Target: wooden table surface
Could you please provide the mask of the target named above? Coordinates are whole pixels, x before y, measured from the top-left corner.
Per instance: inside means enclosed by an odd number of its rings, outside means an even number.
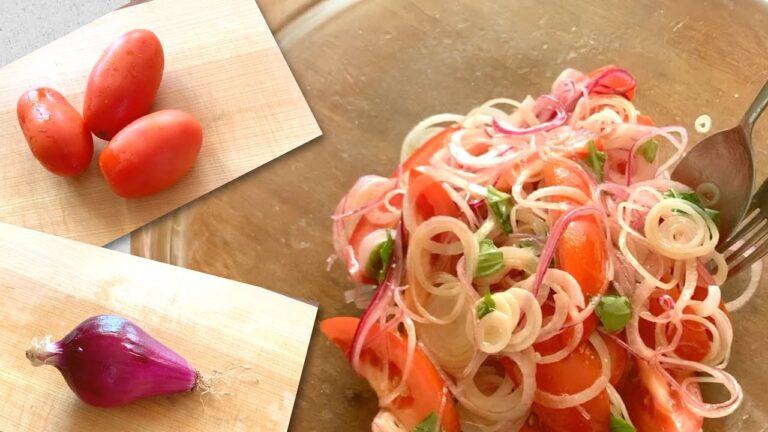
[[[325,271],[325,259],[332,252],[330,215],[336,203],[357,177],[367,173],[388,174],[396,164],[401,140],[413,124],[429,114],[446,111],[463,112],[488,99],[500,96],[521,97],[546,91],[557,74],[567,66],[588,70],[612,62],[632,70],[639,82],[637,105],[661,124],[679,124],[689,128],[692,143],[704,137],[693,131],[693,119],[705,112],[713,118],[713,131],[736,123],[768,75],[768,5],[764,1],[686,0],[676,2],[587,0],[583,2],[520,0],[516,2],[417,0],[326,1],[312,9],[312,0],[259,0],[260,4],[325,135],[133,234],[133,253],[273,289],[290,295],[320,301],[320,318],[357,312],[343,301],[342,293],[351,286],[340,267]],[[341,355],[315,331],[290,429],[297,431],[367,430],[377,408],[374,394],[349,369]],[[768,349],[763,331],[768,310],[767,277],[754,301],[733,316],[736,335],[731,371],[741,380],[746,396],[744,407],[726,421],[708,422],[705,430],[760,430],[768,421],[768,374],[761,373]],[[757,125],[754,138],[760,181],[768,172],[768,119]],[[733,296],[741,287],[733,282],[724,295]]]

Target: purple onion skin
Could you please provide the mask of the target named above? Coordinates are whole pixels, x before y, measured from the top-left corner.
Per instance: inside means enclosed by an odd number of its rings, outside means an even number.
[[[190,391],[196,386],[197,372],[185,359],[159,342],[136,325],[124,318],[110,315],[101,315],[89,318],[79,325],[61,340],[55,343],[61,352],[53,360],[53,364],[61,373],[71,389],[82,401],[95,406],[107,408],[125,405],[137,400],[160,395]]]

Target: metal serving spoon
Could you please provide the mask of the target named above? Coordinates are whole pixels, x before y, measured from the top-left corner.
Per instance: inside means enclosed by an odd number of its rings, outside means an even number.
[[[720,131],[702,141],[686,154],[672,173],[672,179],[687,184],[695,189],[704,183],[712,183],[719,191],[719,200],[708,207],[720,211],[720,243],[726,240],[743,217],[750,203],[755,177],[755,172],[751,139],[752,129],[758,118],[768,105],[768,80],[759,92],[739,124],[731,129]]]

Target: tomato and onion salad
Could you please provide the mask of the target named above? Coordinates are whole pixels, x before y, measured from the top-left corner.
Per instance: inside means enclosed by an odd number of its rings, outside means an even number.
[[[605,431],[616,430],[698,431],[704,419],[728,416],[744,398],[736,380],[725,370],[734,333],[719,290],[728,273],[723,257],[714,248],[718,241],[717,212],[707,208],[689,186],[671,180],[667,170],[684,155],[688,136],[684,127],[658,126],[632,104],[637,81],[627,70],[609,65],[587,74],[568,68],[557,78],[548,94],[522,100],[494,99],[464,115],[440,114],[421,121],[404,139],[400,165],[390,178],[370,175],[360,178],[340,201],[333,216],[335,256],[343,261],[356,287],[344,296],[364,309],[361,319],[337,317],[323,322],[320,329],[341,348],[355,370],[376,389],[381,410],[371,425],[374,431],[451,430]],[[704,402],[698,387],[701,383],[721,384],[730,396],[724,402]],[[672,147],[672,157],[662,161],[661,146]]]

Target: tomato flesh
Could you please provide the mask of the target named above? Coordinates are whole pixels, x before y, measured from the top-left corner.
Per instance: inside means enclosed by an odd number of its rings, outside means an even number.
[[[565,228],[555,250],[556,264],[558,268],[572,275],[580,285],[585,298],[598,295],[605,285],[606,279],[605,263],[607,259],[604,232],[593,216],[585,215],[573,219]],[[543,186],[565,186],[572,187],[581,191],[587,196],[591,195],[590,185],[584,174],[567,164],[555,161],[551,161],[544,167]],[[583,342],[596,329],[598,321],[596,315],[592,314],[584,322]],[[561,216],[561,212],[552,212],[553,216],[549,224],[554,225],[556,219]],[[565,197],[553,197],[553,201],[566,202],[573,202]]]
[[[531,414],[526,420],[518,432],[546,432],[546,431],[538,419],[535,414]]]
[[[557,395],[562,394],[574,394],[585,389],[594,383],[601,375],[602,365],[598,354],[589,342],[582,342],[573,352],[563,359],[557,362],[548,364],[538,364],[536,374],[538,389]],[[537,403],[533,404],[532,410],[547,429],[553,432],[610,431],[610,403],[606,392],[602,391],[599,395],[581,405],[584,410],[589,414],[589,420],[576,407],[560,409],[546,407]]]
[[[566,226],[556,248],[556,267],[571,274],[577,281],[586,297],[599,294],[605,283],[605,239],[601,228],[593,216],[583,216],[575,219]],[[583,322],[583,336],[577,348],[562,360],[549,364],[539,364],[537,368],[537,383],[540,389],[553,394],[573,394],[583,390],[595,382],[601,375],[602,365],[599,357],[587,339],[597,326],[597,317],[593,314]],[[607,394],[604,390],[594,398],[584,403],[581,407],[587,414],[587,419],[577,407],[561,409],[549,408],[534,402],[533,410],[545,430],[556,432],[578,431],[609,431],[610,406]],[[543,186],[570,186],[590,195],[589,180],[580,172],[565,163],[550,161],[544,168]],[[569,328],[550,339],[535,344],[536,351],[543,355],[551,354],[564,348],[573,335],[573,329]],[[542,311],[545,316],[553,314],[553,306],[545,304]],[[562,212],[552,212],[551,226],[562,216]],[[554,202],[572,202],[567,197],[552,197]],[[623,374],[623,367],[617,365],[616,376]]]
[[[633,372],[625,384],[619,391],[628,411],[629,416],[638,432],[698,432],[702,429],[703,419],[688,409],[680,393],[672,389],[661,373],[644,361],[639,360],[634,363]],[[678,382],[682,381],[683,376],[675,377]]]
[[[704,325],[700,323],[685,320],[681,322],[682,329],[682,333],[680,337],[680,341],[674,352],[680,357],[684,359],[698,362],[704,359],[711,349],[712,337]],[[648,306],[649,310],[655,317],[663,314],[664,310],[659,300],[662,295],[669,295],[674,301],[679,298],[680,293],[677,286],[665,291],[659,290],[654,290],[650,297]],[[641,337],[646,345],[650,347],[657,348],[655,344],[655,332],[656,324],[647,320],[640,320],[639,327]],[[676,329],[670,323],[665,330],[665,334],[667,341],[671,341],[675,335]],[[685,308],[684,311],[689,313],[689,308]]]
[[[411,203],[411,206],[417,225],[435,216],[446,216],[457,217],[460,213],[458,207],[445,190],[442,184],[429,175],[417,170],[412,170],[409,175],[408,191],[407,196]]]
[[[655,124],[650,116],[641,114],[637,114],[637,124],[648,126],[654,126]]]
[[[445,384],[434,366],[421,349],[417,346],[413,359],[413,368],[406,380],[406,391],[404,395],[399,396],[386,407],[408,430],[412,430],[415,426],[433,412],[439,413],[442,405],[441,424],[445,432],[460,432],[460,426],[458,412],[452,398],[448,396],[443,404]],[[378,325],[374,325],[368,337],[368,341],[361,352],[359,374],[366,379],[380,398],[388,394],[400,382],[407,357],[407,342],[401,335],[391,332],[381,335]],[[320,322],[320,330],[346,354],[350,351],[355,333],[360,320],[352,317],[335,317]]]
[[[457,124],[445,128],[439,132],[414,151],[406,161],[401,164],[398,171],[393,174],[393,177],[397,177],[399,173],[407,174],[410,171],[420,166],[428,165],[433,155],[447,144],[454,132],[456,132],[461,129],[461,125]]]
[[[610,384],[617,388],[620,386],[624,379],[628,361],[628,356],[627,351],[610,337],[600,334],[607,347],[611,360],[611,376],[609,380]]]
[[[605,283],[605,263],[607,259],[604,232],[593,216],[585,215],[576,218],[566,226],[556,248],[557,267],[571,274],[579,283],[585,296],[594,296],[599,294]],[[544,168],[544,186],[565,186],[572,187],[581,191],[587,196],[591,195],[590,185],[584,175],[573,167],[559,162],[551,162]],[[553,201],[572,202],[564,197],[554,197]],[[562,215],[558,212],[553,212],[554,216],[551,224]]]

